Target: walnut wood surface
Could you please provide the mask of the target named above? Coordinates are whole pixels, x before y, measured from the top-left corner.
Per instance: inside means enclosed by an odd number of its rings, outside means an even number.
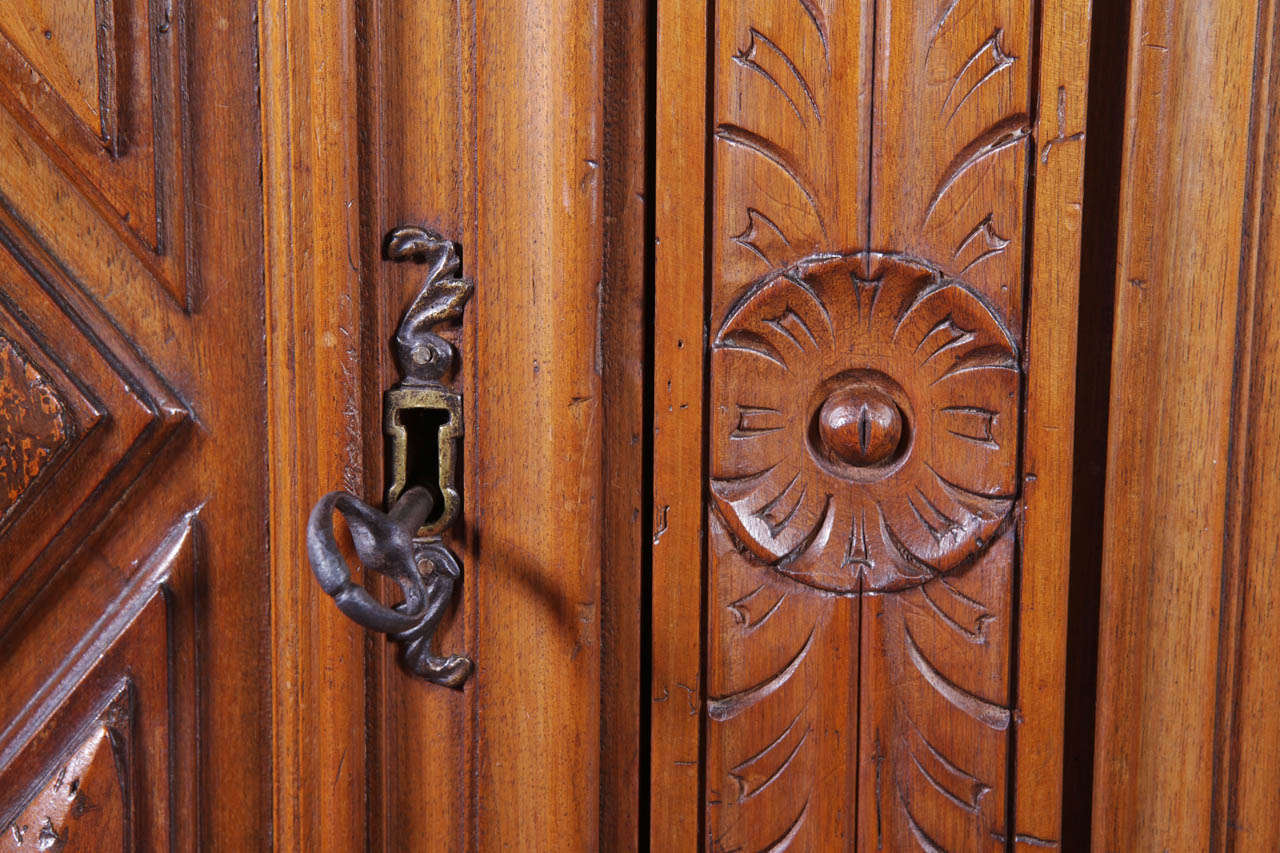
[[[704,225],[706,198],[706,76],[707,34],[704,5],[690,0],[660,0],[657,6],[656,76],[663,81],[654,108],[654,212],[652,448],[651,569],[650,683],[646,687],[649,757],[648,827],[651,849],[695,849],[702,845],[703,665],[703,484],[704,376],[706,346]]]
[[[654,839],[721,849],[861,845],[963,849],[1057,843],[1060,825],[1066,554],[1046,529],[1069,519],[1073,386],[1054,377],[1074,374],[1074,308],[1062,299],[1078,272],[1087,3],[1056,3],[1041,16],[1020,4],[969,2],[935,4],[717,3],[714,24],[676,2],[658,6],[658,45],[654,583],[652,762]],[[906,438],[865,458],[826,434],[826,410],[850,396],[896,407]],[[1040,537],[1027,600],[1017,595],[1025,459],[1053,460],[1030,520]],[[683,724],[667,703],[678,672],[688,693]],[[1008,782],[1027,778],[1026,815],[1015,812]],[[1026,354],[1028,332],[1046,356],[1045,378]],[[703,340],[707,361],[680,354],[688,336]],[[1014,678],[1015,636],[1034,655]],[[698,53],[709,57],[704,86],[687,66]],[[1035,389],[1035,407],[1023,422],[1023,385]],[[701,730],[701,779],[689,758]],[[706,812],[685,812],[695,785]],[[703,458],[704,493],[688,479]],[[688,315],[701,303],[707,337]],[[705,558],[704,591],[689,572]],[[686,208],[697,203],[709,212],[707,227]],[[1028,325],[1024,298],[1044,308]],[[699,592],[704,601],[697,625],[689,601]],[[691,657],[703,640],[706,674]],[[1042,197],[1031,190],[1042,171],[1048,184]],[[711,116],[697,113],[709,85]],[[696,274],[709,252],[708,281]]]
[[[1274,3],[1222,2],[1196,7],[1146,0],[1132,6],[1120,218],[1102,579],[1092,840],[1097,849],[1274,849],[1280,840],[1274,797],[1280,746],[1273,693],[1276,625],[1270,587],[1276,559],[1276,263],[1277,10]]]
[[[270,503],[268,532],[271,560],[267,573],[271,605],[269,674],[272,692],[270,714],[273,773],[269,783],[272,798],[271,843],[283,849],[355,849],[365,839],[365,703],[363,694],[365,637],[336,607],[315,581],[305,560],[304,534],[308,509],[325,493],[342,487],[360,495],[364,464],[360,414],[361,346],[357,196],[355,9],[351,2],[300,4],[264,3],[259,20],[264,195],[263,209],[266,289],[261,310],[265,312],[267,353],[266,388],[268,439],[265,473]]]
[[[461,691],[444,691],[406,675],[379,643],[370,654],[370,814],[373,844],[391,849],[633,849],[639,844],[640,570],[643,367],[643,6],[635,2],[580,2],[568,4],[378,2],[361,3],[362,243],[370,284],[365,296],[372,371],[366,378],[365,411],[376,415],[378,391],[396,378],[384,345],[421,281],[421,269],[379,259],[380,241],[389,229],[406,221],[432,227],[461,246],[464,274],[476,283],[457,342],[462,358],[456,385],[465,397],[464,510],[451,542],[465,562],[461,600],[439,642],[472,655],[478,669]],[[382,452],[370,431],[369,459]],[[368,492],[381,493],[373,471]]]
[[[256,12],[245,4],[21,0],[0,7],[0,333],[6,344],[1,444],[23,446],[24,479],[0,526],[0,817],[6,840],[30,848],[194,849],[212,842],[227,849],[254,849],[270,842],[272,765],[270,723],[267,450]],[[74,765],[81,781],[70,801],[69,776]]]
[[[1097,850],[1280,848],[1280,715],[1274,697],[1280,386],[1277,2],[1137,0],[1101,19],[1124,31],[1090,41],[1090,0],[864,0],[507,2],[0,0],[0,827],[1,849],[823,849],[1030,850],[1077,845],[1088,832]],[[461,596],[438,641],[475,657],[477,672],[459,691],[408,676],[386,642],[347,622],[314,582],[302,556],[305,512],[321,493],[340,487],[376,502],[384,487],[380,392],[398,378],[388,343],[423,269],[382,258],[382,236],[399,224],[425,225],[457,242],[476,295],[450,339],[462,355],[453,383],[466,399],[462,519],[448,540],[465,564]],[[1097,695],[1072,696],[1090,665],[1097,616]],[[1102,161],[1113,146],[1123,161],[1116,205]],[[1123,139],[1085,138],[1090,128],[1123,117]],[[1115,290],[1090,286],[1113,248]],[[1081,231],[1098,245],[1081,284]]]

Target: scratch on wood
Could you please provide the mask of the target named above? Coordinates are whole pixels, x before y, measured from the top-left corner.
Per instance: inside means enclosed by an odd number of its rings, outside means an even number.
[[[1085,135],[1082,131],[1067,136],[1065,127],[1066,123],[1066,95],[1065,86],[1058,86],[1057,121],[1058,127],[1056,136],[1046,142],[1042,150],[1041,159],[1041,164],[1047,164],[1049,155],[1054,145],[1070,142],[1082,141]]]
[[[669,505],[664,504],[657,513],[657,518],[652,540],[654,545],[657,545],[668,528],[668,523],[667,516],[669,509]]]

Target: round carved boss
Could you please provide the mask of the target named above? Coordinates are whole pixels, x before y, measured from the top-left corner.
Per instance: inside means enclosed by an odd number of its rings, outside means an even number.
[[[716,508],[742,550],[802,584],[837,593],[886,592],[913,586],[973,561],[998,535],[1013,505],[1019,375],[1015,343],[994,314],[970,288],[920,260],[892,253],[864,252],[812,256],[754,283],[731,305],[713,340],[711,359],[711,491]]]

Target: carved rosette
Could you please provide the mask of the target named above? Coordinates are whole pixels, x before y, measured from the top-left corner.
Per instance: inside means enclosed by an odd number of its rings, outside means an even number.
[[[1018,378],[1017,346],[994,314],[970,288],[921,260],[895,254],[863,251],[844,255],[816,255],[768,275],[747,289],[730,307],[712,342],[711,488],[714,504],[742,551],[802,584],[834,593],[887,592],[914,586],[973,561],[998,536],[1014,505]]]

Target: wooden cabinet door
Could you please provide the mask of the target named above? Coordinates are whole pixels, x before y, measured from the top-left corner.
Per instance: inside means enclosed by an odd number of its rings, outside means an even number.
[[[653,627],[650,832],[657,849],[1018,849],[1059,844],[1075,338],[1089,14],[1088,2],[718,2],[712,7],[675,0],[659,3],[657,42]]]
[[[268,839],[271,816],[268,542],[264,325],[254,14],[245,3],[49,0],[0,3],[0,686],[0,847],[7,849],[189,849],[214,843],[223,849],[248,849]]]
[[[1190,11],[1169,0],[1091,6],[1090,0],[563,0],[0,0],[0,849],[431,850],[992,850],[1276,847],[1279,728],[1269,687],[1275,649],[1275,358],[1276,3],[1221,0]],[[382,393],[401,378],[390,342],[431,267],[392,260],[387,235],[410,224],[451,243],[474,294],[444,336],[458,357],[444,381],[462,397],[458,520],[442,539],[462,565],[458,591],[433,642],[475,661],[469,679],[449,689],[408,672],[391,640],[348,621],[313,578],[304,541],[311,506],[335,489],[379,506],[389,482]],[[357,569],[357,582],[391,605],[399,587]]]
[[[371,2],[170,3],[159,0],[0,1],[0,691],[0,847],[20,849],[580,849],[635,846],[639,787],[641,460],[643,376],[643,5]],[[446,541],[465,566],[460,596],[435,642],[476,661],[475,675],[458,691],[421,681],[398,664],[394,645],[346,620],[312,577],[303,545],[308,514],[321,495],[338,488],[379,505],[385,486],[381,393],[398,378],[388,344],[426,269],[383,259],[387,231],[402,224],[430,227],[457,245],[475,293],[452,343],[461,354],[453,384],[464,395],[463,514]]]

